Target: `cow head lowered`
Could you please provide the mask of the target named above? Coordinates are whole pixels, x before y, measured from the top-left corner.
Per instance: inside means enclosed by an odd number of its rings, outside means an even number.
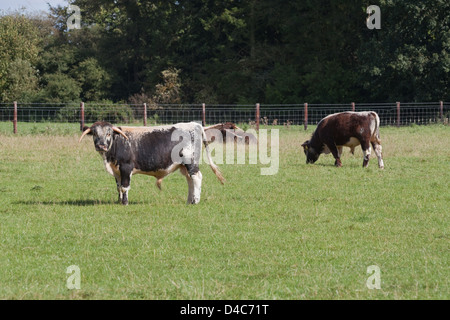
[[[82,135],[79,140],[80,143],[84,136],[88,134],[93,136],[94,145],[96,150],[100,152],[105,152],[109,151],[113,143],[113,137],[115,132],[121,135],[128,141],[128,138],[120,129],[114,126],[107,122],[96,122],[90,127],[84,127]]]
[[[317,152],[311,145],[310,140],[306,140],[301,146],[303,147],[305,155],[306,155],[306,163],[309,164],[315,163],[318,160],[320,153]]]

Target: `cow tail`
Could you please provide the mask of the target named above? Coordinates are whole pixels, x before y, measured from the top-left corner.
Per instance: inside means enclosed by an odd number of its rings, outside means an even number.
[[[207,137],[203,127],[202,128],[202,137],[203,143],[205,147],[205,151],[206,151],[210,167],[221,183],[224,184],[225,179],[219,169],[214,163],[212,159],[210,151],[208,146]]]
[[[373,134],[376,139],[376,142],[379,144],[381,144],[380,131],[379,133],[380,123],[380,119],[377,113],[376,112],[372,112],[375,118],[375,129]]]

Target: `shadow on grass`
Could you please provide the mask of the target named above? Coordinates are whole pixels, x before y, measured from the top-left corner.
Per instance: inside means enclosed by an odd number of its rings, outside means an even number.
[[[333,167],[337,168],[337,169],[346,167],[357,168],[363,168],[362,164],[362,160],[361,163],[349,162],[342,162],[342,167],[336,167],[334,163],[332,162],[328,163],[320,162],[322,163],[307,164],[312,166],[327,167]],[[376,162],[375,165],[377,166]],[[369,165],[370,167],[370,162]]]
[[[73,206],[86,206],[109,205],[120,205],[117,201],[109,200],[104,201],[96,199],[97,200],[89,199],[81,199],[77,200],[55,201],[42,201],[36,200],[22,201],[18,201],[14,202],[14,204],[23,205],[47,205],[51,206],[56,205],[64,206],[68,205]],[[134,203],[130,203],[131,205]]]

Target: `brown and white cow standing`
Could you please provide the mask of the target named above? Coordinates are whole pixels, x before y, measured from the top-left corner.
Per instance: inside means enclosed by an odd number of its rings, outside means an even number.
[[[361,145],[364,156],[363,167],[367,167],[368,165],[372,145],[378,160],[379,168],[383,169],[384,165],[382,157],[382,149],[379,131],[380,121],[376,112],[370,111],[364,112],[345,112],[328,115],[320,121],[310,140],[303,143],[302,146],[307,159],[307,163],[315,163],[321,153],[327,154],[331,152],[336,160],[334,164],[338,167],[342,166],[341,160],[342,150],[343,146],[350,147],[353,154],[356,146]]]

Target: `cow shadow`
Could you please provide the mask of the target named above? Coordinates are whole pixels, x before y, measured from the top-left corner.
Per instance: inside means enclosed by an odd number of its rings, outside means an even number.
[[[342,167],[339,167],[342,168],[348,167],[351,168],[362,168],[362,159],[360,163],[359,163],[352,161],[342,162]],[[330,168],[330,167],[339,168],[335,166],[334,161],[332,162],[319,162],[312,164],[306,164],[308,165],[321,167],[325,167]]]
[[[109,200],[87,199],[75,199],[73,200],[48,201],[33,200],[19,201],[14,202],[14,204],[25,205],[35,205],[56,206],[54,205],[61,206],[87,206],[110,205],[119,205],[118,201]]]
[[[331,163],[330,164],[322,163],[318,163],[316,164],[312,164],[314,165],[322,167],[331,167],[338,168],[340,167],[335,167],[337,166]],[[343,164],[341,168],[346,167],[350,167],[354,168],[355,167],[359,167],[359,166],[349,163],[351,164]]]

